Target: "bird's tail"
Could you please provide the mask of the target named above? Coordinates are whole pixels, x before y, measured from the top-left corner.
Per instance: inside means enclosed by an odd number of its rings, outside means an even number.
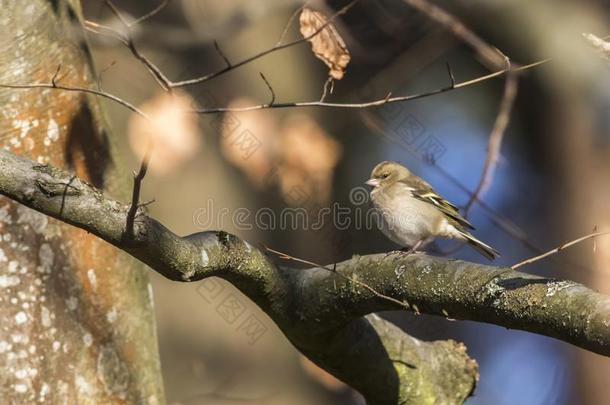
[[[466,242],[484,256],[490,260],[494,260],[495,258],[499,256],[499,252],[490,246],[484,243],[477,239],[469,233],[462,231],[458,232],[465,238]]]

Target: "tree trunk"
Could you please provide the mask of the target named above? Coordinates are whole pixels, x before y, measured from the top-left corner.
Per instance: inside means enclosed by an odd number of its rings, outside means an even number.
[[[62,223],[4,198],[0,197],[0,371],[0,404],[27,403],[164,403],[152,302],[152,291],[143,267],[125,254],[84,231]],[[26,156],[39,162],[73,170],[75,174],[125,201],[130,186],[118,177],[117,159],[111,138],[106,130],[97,100],[79,93],[39,89],[17,90],[1,89],[0,94],[2,119],[0,123],[0,145],[14,153]],[[55,75],[56,82],[90,88],[95,81],[88,51],[79,23],[81,6],[75,1],[33,1],[0,0],[0,82],[15,84],[50,82]]]

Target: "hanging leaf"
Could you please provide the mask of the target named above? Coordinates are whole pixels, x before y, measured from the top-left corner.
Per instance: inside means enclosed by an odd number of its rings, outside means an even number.
[[[601,58],[606,60],[610,60],[610,42],[605,41],[601,38],[598,37],[593,34],[589,33],[583,33],[584,37],[588,42],[597,52]]]
[[[342,79],[346,68],[351,59],[350,54],[343,40],[335,28],[332,24],[327,24],[327,18],[321,13],[307,8],[303,8],[299,21],[301,34],[311,43],[313,52],[317,58],[321,60],[330,68],[329,72],[329,76],[337,80]]]

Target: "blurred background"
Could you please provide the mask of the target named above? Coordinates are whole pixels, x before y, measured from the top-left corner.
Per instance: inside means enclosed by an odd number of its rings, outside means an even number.
[[[262,72],[274,90],[276,102],[319,100],[329,69],[313,55],[307,42],[279,51],[169,98],[123,45],[111,38],[88,34],[103,89],[127,99],[157,117],[153,128],[114,103],[106,103],[108,120],[116,135],[127,167],[137,169],[143,138],[154,136],[158,145],[144,186],[143,200],[156,200],[149,207],[151,214],[180,235],[220,228],[249,240],[317,263],[333,263],[357,255],[396,249],[378,230],[359,227],[352,218],[367,207],[360,194],[372,167],[381,160],[397,160],[431,183],[437,191],[456,204],[464,207],[480,179],[489,138],[504,91],[504,76],[427,98],[368,109],[293,108],[197,116],[180,113],[184,109],[251,105],[269,102],[271,92],[258,73]],[[609,7],[602,1],[461,0],[436,2],[520,65],[551,58],[546,64],[518,75],[518,90],[492,182],[471,209],[469,218],[477,229],[475,235],[498,249],[502,255],[494,264],[510,265],[595,230],[609,230],[610,178],[610,84],[607,61],[581,34],[610,35]],[[303,359],[261,310],[230,285],[216,279],[194,284],[171,283],[151,271],[166,394],[169,404],[362,404],[360,396]],[[336,80],[327,101],[355,102],[432,90],[449,86],[448,63],[458,83],[491,73],[471,48],[435,22],[400,0],[361,0],[334,23],[352,57],[342,80]],[[610,360],[547,337],[471,322],[454,322],[438,317],[395,312],[381,314],[417,337],[427,340],[452,338],[464,342],[480,366],[481,379],[469,404],[610,404]],[[138,47],[174,81],[205,75],[226,66],[214,43],[232,64],[275,45],[292,15],[304,3],[290,0],[249,1],[171,0],[162,12],[132,29]],[[573,279],[603,293],[610,293],[610,237],[584,243],[522,270],[546,276]],[[280,229],[265,219],[290,207],[302,207],[311,215],[335,204],[351,208],[352,223],[341,231],[327,221],[321,229]],[[119,28],[120,24],[101,0],[82,0],[87,19]],[[134,19],[157,7],[158,1],[115,1],[126,17]],[[483,262],[476,252],[442,241],[428,248],[436,254],[448,250],[451,257]],[[347,1],[309,1],[309,7],[331,16]],[[241,208],[260,213],[258,225],[253,215],[236,225],[233,217]],[[298,16],[286,33],[284,41],[300,38]],[[247,319],[256,319],[255,330],[243,326]]]

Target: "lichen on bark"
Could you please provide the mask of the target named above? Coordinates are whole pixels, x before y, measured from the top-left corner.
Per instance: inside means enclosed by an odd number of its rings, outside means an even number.
[[[153,313],[147,291],[148,284],[143,266],[98,238],[2,197],[0,203],[0,313],[2,320],[0,336],[0,403],[113,403],[121,401],[144,403],[162,403],[163,398]],[[0,89],[0,102],[3,118],[0,122],[0,147],[38,162],[40,172],[56,167],[72,170],[78,176],[120,198],[127,196],[126,182],[119,177],[121,171],[110,134],[106,129],[97,100],[78,93]],[[95,83],[84,35],[72,35],[80,17],[78,1],[32,1],[2,0],[0,7],[0,83],[49,82],[61,64],[57,78],[76,86],[89,87]],[[41,184],[48,194],[71,193],[70,184]]]

